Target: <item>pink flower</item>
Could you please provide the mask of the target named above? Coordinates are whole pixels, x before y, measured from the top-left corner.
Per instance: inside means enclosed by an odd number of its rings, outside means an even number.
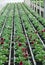
[[[45,29],[43,29],[42,32],[45,32]]]
[[[44,30],[41,31],[44,32]]]
[[[28,56],[28,54],[26,53],[24,54],[23,54],[26,59]]]
[[[1,40],[4,40],[4,38],[1,38]]]
[[[45,28],[44,31],[45,33]]]

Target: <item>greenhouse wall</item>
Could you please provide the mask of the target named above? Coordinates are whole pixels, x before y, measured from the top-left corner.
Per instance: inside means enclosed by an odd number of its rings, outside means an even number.
[[[0,10],[6,5],[5,1],[1,0],[0,3]]]
[[[0,10],[8,3],[16,3],[20,2],[21,3],[25,1],[23,0],[0,0]]]
[[[30,0],[25,0],[25,2],[30,8]]]

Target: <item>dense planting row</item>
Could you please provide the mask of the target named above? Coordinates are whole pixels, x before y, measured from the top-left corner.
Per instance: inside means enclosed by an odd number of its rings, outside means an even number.
[[[45,19],[43,18],[31,9],[25,4],[24,4],[28,11],[32,14],[33,14],[34,17],[40,22],[41,22],[41,23],[45,28]]]
[[[11,36],[12,24],[12,17],[11,13],[12,15],[13,5],[10,4],[9,3],[8,8],[7,7],[5,11],[0,17],[0,65],[8,65],[9,58],[10,46],[10,40]],[[11,6],[12,6],[12,7],[11,8]]]
[[[42,7],[43,9],[44,7],[44,1],[42,0],[39,1],[39,0],[34,1],[36,0],[31,0],[35,5],[37,2],[37,5]],[[41,4],[41,5],[40,6],[40,4]]]
[[[45,21],[42,17],[42,19],[38,16],[35,17],[35,15],[32,11],[30,12],[26,9],[24,10],[28,11],[26,12],[31,14],[29,15],[28,13],[27,15],[34,26],[37,31],[37,34],[38,32],[40,36],[44,42],[45,44]],[[39,17],[38,19],[36,18]],[[43,22],[42,23],[42,21],[43,21]]]
[[[9,5],[4,8],[5,12],[3,12],[3,13],[0,17],[0,65],[45,65],[45,20],[34,13],[34,11],[30,9],[24,4],[7,4]],[[6,7],[6,11],[5,9]]]
[[[32,27],[31,23],[26,15],[23,9],[23,11],[21,5],[19,4],[20,12],[21,12],[21,15],[24,22],[25,26],[26,29],[27,31],[27,34],[28,34],[30,41],[32,47],[33,49],[33,51],[36,51],[34,52],[34,56],[35,56],[36,61],[40,62],[39,61],[44,61],[43,59],[44,59],[44,56],[45,56],[45,51],[43,50],[43,47],[41,42],[37,35],[38,32],[37,31],[34,31],[33,27]],[[28,14],[31,15],[27,12],[27,9],[26,12]],[[43,59],[41,60],[42,57]],[[30,25],[29,22],[30,22]],[[36,49],[38,49],[36,50]],[[40,51],[42,51],[40,52]],[[30,17],[31,17],[31,16]],[[36,48],[35,48],[36,47]],[[40,49],[39,48],[40,48]],[[44,52],[44,53],[43,53]],[[43,54],[42,53],[43,53]],[[43,55],[44,54],[44,55]],[[42,56],[41,55],[42,55]]]
[[[31,65],[31,62],[27,60],[29,59],[27,48],[26,45],[26,40],[24,35],[23,32],[20,19],[18,13],[17,6],[14,7],[16,7],[15,10],[15,25],[16,29],[15,38],[16,43],[15,46],[15,54],[16,60],[15,61],[16,65],[18,64],[19,65]]]

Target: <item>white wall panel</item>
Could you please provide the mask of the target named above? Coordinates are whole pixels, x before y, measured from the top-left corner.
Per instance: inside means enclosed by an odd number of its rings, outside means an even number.
[[[3,7],[8,3],[12,3],[19,2],[24,2],[24,0],[0,0],[0,11],[2,8]]]
[[[25,2],[30,8],[30,0],[25,0]]]

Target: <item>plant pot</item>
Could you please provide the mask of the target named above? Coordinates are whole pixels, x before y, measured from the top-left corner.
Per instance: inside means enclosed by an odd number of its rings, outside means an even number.
[[[9,50],[10,50],[9,46],[8,49]]]
[[[4,54],[8,57],[9,57],[9,54]]]
[[[5,62],[4,65],[8,65],[8,62]]]
[[[19,55],[17,54],[15,54],[15,57],[19,57]]]
[[[14,65],[14,63],[12,61],[10,65]]]
[[[38,65],[42,65],[42,61],[36,61],[36,64]]]
[[[25,29],[28,30],[27,26]]]
[[[33,50],[36,48],[32,47],[32,51]]]
[[[15,62],[15,65],[19,65],[19,63]]]

